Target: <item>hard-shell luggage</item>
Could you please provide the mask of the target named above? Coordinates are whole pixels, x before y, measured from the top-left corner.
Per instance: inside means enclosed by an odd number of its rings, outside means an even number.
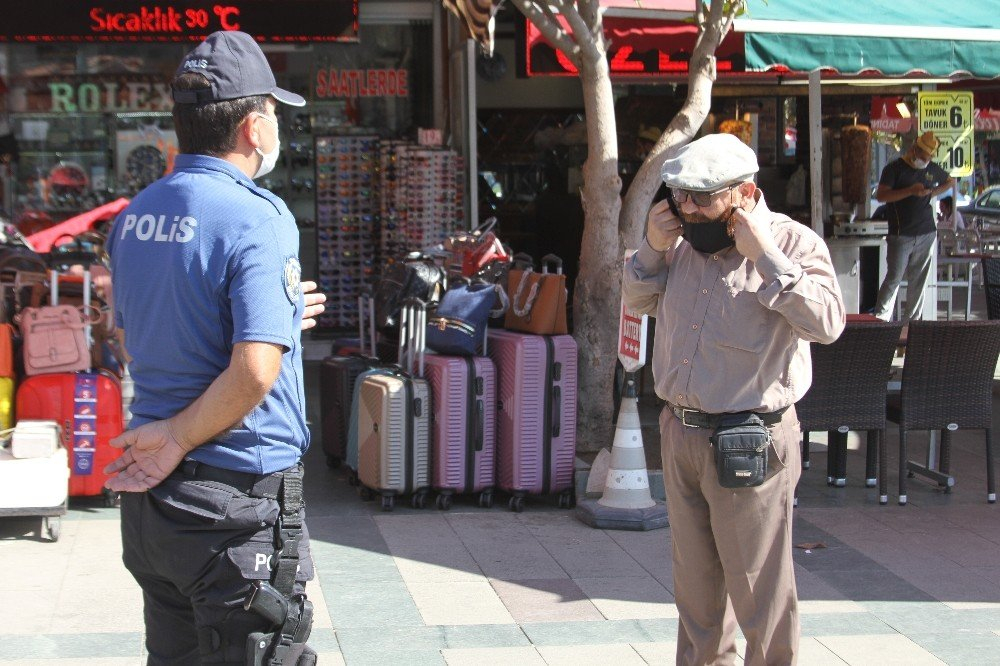
[[[489,331],[490,356],[496,364],[498,375],[497,416],[497,483],[501,489],[511,493],[510,510],[523,511],[525,494],[560,494],[559,507],[568,508],[574,505],[573,482],[576,441],[577,379],[577,345],[570,335],[541,336],[494,329]]]
[[[399,355],[406,367],[392,374],[374,374],[361,381],[359,392],[358,430],[358,474],[360,483],[367,489],[382,496],[382,509],[391,511],[398,495],[412,494],[413,507],[425,507],[431,481],[430,419],[432,406],[428,382],[423,377],[423,359],[424,311],[422,302],[409,299],[401,315],[401,337]]]
[[[446,510],[450,508],[453,494],[468,494],[479,493],[479,506],[492,507],[495,480],[496,412],[496,371],[492,360],[485,356],[467,357],[429,354],[425,359],[426,375],[430,384],[433,408],[433,424],[431,429],[433,468],[432,486],[440,493],[436,502],[439,509]]]
[[[372,356],[365,356],[365,336],[364,327],[367,318],[370,328],[371,340],[374,336],[371,300],[364,295],[358,298],[359,316],[359,325],[358,352],[348,355],[327,357],[322,362],[320,370],[320,395],[322,444],[328,466],[332,468],[338,467],[347,455],[348,427],[351,414],[352,398],[358,376],[363,372],[373,367],[377,362],[373,357],[374,351],[372,347],[367,348]],[[356,470],[356,464],[351,469]]]
[[[109,445],[110,440],[123,432],[122,395],[118,379],[105,371],[95,373],[60,373],[36,375],[25,379],[18,388],[16,394],[16,412],[18,419],[55,420],[62,429],[62,443],[68,453],[70,470],[69,495],[74,497],[103,495],[106,506],[113,506],[117,495],[103,487],[108,477],[102,470],[121,454]]]

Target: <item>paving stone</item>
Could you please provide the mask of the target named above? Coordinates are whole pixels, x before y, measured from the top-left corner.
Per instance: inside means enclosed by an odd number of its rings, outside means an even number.
[[[448,666],[482,666],[486,664],[493,666],[545,666],[545,662],[535,648],[529,647],[485,648],[446,649],[441,651]]]
[[[677,646],[676,642],[665,641],[661,642],[641,642],[631,643],[631,646],[647,664],[655,664],[659,666],[673,666],[676,662],[676,652]]]
[[[479,582],[444,582],[412,583],[408,585],[410,593],[426,625],[493,624],[514,623],[513,619],[487,580]]]
[[[648,576],[644,578],[633,577],[625,578],[579,578],[574,581],[608,620],[657,618],[678,618],[678,613],[673,596],[654,579]]]
[[[616,621],[545,623],[523,623],[521,628],[535,647],[547,646],[563,646],[644,642],[651,640],[649,633],[637,620],[620,620]]]
[[[851,665],[892,666],[928,666],[945,664],[941,660],[906,637],[895,633],[879,635],[857,636],[840,636],[834,635],[818,636],[817,640],[844,661]]]
[[[895,629],[886,622],[868,613],[828,613],[824,614],[800,614],[801,635],[805,637],[820,637],[830,635],[864,635],[893,633]]]
[[[482,513],[484,514],[450,515],[447,519],[484,574],[490,578],[509,580],[566,578],[568,574],[517,518],[515,513]]]
[[[565,578],[559,578],[551,580],[533,579],[518,581],[491,580],[491,583],[502,601],[516,622],[555,622],[601,620],[606,619],[573,580]]]
[[[102,663],[104,659],[133,657],[137,659],[140,651],[141,634],[137,633],[124,632],[116,633],[37,634],[32,636],[18,635],[5,637],[0,643],[0,660],[15,661],[34,659],[72,658],[91,660],[95,663]]]
[[[619,666],[646,666],[646,661],[628,644],[607,644],[605,645],[568,646],[552,646],[538,647],[537,649],[548,666],[605,666],[611,662]]]
[[[810,666],[843,666],[846,662],[817,638],[809,637],[802,637],[799,644],[798,659],[798,663]]]
[[[572,578],[621,577],[646,577],[650,574],[644,569],[625,551],[616,542],[599,530],[593,530],[587,537],[571,536],[558,537],[554,536],[538,537],[538,541],[546,550]]]
[[[401,580],[393,583],[361,581],[354,581],[347,583],[331,582],[327,578],[323,582],[324,595],[327,600],[332,626],[338,630],[348,627],[371,626],[423,626],[423,620],[406,587]]]

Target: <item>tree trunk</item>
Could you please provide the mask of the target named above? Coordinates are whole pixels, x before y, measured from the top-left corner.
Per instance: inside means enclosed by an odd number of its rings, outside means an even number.
[[[618,224],[621,207],[621,180],[618,174],[618,146],[612,87],[606,59],[602,57],[598,62],[584,62],[581,71],[588,136],[588,156],[584,165],[582,199],[584,214],[584,232],[574,298],[574,334],[579,346],[579,375],[578,450],[593,451],[613,444],[613,380],[617,351],[618,319],[623,252],[619,241]]]

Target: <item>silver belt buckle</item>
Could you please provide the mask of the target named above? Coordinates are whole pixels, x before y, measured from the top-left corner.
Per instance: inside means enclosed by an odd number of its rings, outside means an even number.
[[[695,410],[681,407],[683,408],[679,408],[681,412],[680,419],[683,426],[687,427],[696,428],[701,426],[690,424],[686,421],[686,414],[690,412],[691,413],[697,413],[699,410]]]

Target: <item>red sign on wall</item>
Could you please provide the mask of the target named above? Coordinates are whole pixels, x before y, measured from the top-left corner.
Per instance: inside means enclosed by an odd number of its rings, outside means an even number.
[[[686,76],[689,69],[688,64],[697,36],[697,26],[681,22],[612,17],[605,17],[603,21],[604,34],[609,43],[608,59],[612,78],[673,78]],[[554,48],[530,21],[525,20],[525,75],[530,76],[576,76],[578,72],[575,66],[563,52]],[[718,73],[744,72],[743,36],[730,31],[716,52]],[[565,19],[558,15],[559,22],[567,32],[571,32]]]
[[[408,84],[408,71],[404,69],[343,69],[329,68],[317,70],[314,82],[314,91],[316,99],[374,97],[405,97],[409,95]]]

